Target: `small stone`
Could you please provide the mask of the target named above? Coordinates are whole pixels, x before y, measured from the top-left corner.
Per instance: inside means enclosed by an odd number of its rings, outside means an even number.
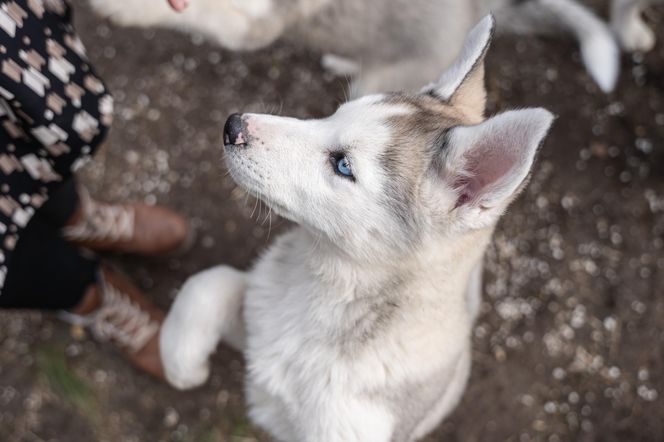
[[[562,380],[566,375],[566,373],[564,369],[560,367],[555,367],[552,373],[554,379],[558,380]]]
[[[74,340],[81,341],[85,339],[86,337],[86,333],[85,328],[79,325],[71,325],[69,331],[70,331],[70,335]]]
[[[535,420],[532,424],[532,428],[536,431],[538,432],[542,432],[546,431],[547,427],[546,423],[542,420],[538,419],[539,420]]]
[[[590,146],[590,151],[592,155],[593,156],[597,158],[602,159],[606,158],[608,155],[608,147],[606,144],[598,142],[593,142]]]
[[[556,412],[557,411],[557,407],[555,403],[553,401],[549,401],[545,403],[544,407],[544,411],[549,414],[552,414]]]
[[[168,407],[165,411],[163,422],[166,427],[171,428],[175,427],[179,421],[179,415],[177,411],[173,408],[172,407]]]

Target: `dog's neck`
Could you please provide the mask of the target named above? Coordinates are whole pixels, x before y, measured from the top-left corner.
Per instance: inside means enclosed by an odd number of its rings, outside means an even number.
[[[311,243],[311,254],[305,257],[308,269],[323,285],[339,287],[338,293],[345,299],[337,299],[336,302],[353,301],[374,296],[381,296],[382,290],[415,279],[420,278],[438,286],[443,291],[464,292],[471,270],[482,258],[493,232],[493,226],[483,229],[475,230],[458,235],[452,235],[424,240],[412,253],[393,259],[369,261],[356,259],[327,240],[301,228],[302,235]]]
[[[305,287],[297,301],[300,314],[298,325],[348,349],[368,344],[377,331],[386,327],[393,321],[421,310],[437,313],[419,320],[435,328],[446,315],[453,315],[456,319],[463,321],[459,316],[468,313],[466,296],[470,274],[481,258],[490,239],[493,229],[478,230],[449,238],[426,241],[412,255],[380,264],[363,262],[350,258],[335,247],[303,228],[298,228],[289,242],[292,248],[284,252],[289,253],[289,268],[298,263],[296,271]]]

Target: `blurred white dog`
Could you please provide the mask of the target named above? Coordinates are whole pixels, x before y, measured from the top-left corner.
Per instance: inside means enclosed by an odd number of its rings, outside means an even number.
[[[282,36],[327,54],[323,60],[325,66],[342,75],[352,75],[355,79],[350,95],[355,97],[370,93],[403,90],[415,91],[422,83],[450,65],[460,50],[464,37],[473,24],[491,9],[495,13],[501,31],[528,34],[570,33],[578,39],[584,64],[601,89],[608,92],[614,88],[619,71],[619,48],[608,25],[575,0],[268,0],[192,0],[186,10],[180,14],[173,13],[163,0],[89,0],[96,10],[119,24],[143,26],[163,26],[201,33],[225,47],[234,50],[247,50],[265,47]],[[654,33],[642,22],[641,9],[647,2],[660,0],[614,0],[613,26],[627,50],[648,50],[654,45]]]
[[[493,32],[493,18],[488,16],[471,32],[457,61],[436,81],[415,94],[395,93],[368,96],[343,104],[333,116],[315,121],[256,114],[231,115],[223,132],[228,168],[238,184],[299,226],[280,236],[249,273],[220,265],[192,277],[185,283],[164,323],[160,343],[167,379],[178,388],[190,388],[204,383],[209,373],[208,359],[221,339],[244,353],[246,361],[246,391],[250,417],[279,440],[318,442],[397,442],[418,440],[432,430],[456,406],[465,388],[471,364],[471,328],[479,309],[481,262],[497,221],[526,183],[538,149],[552,122],[552,114],[541,108],[506,112],[485,120],[484,58]]]

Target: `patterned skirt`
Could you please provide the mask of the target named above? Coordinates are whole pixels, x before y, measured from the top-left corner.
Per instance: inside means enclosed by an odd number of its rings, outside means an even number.
[[[0,0],[0,290],[11,267],[11,255],[23,230],[36,211],[47,201],[49,197],[93,152],[102,140],[112,120],[112,99],[105,86],[87,61],[85,50],[72,25],[71,7],[62,0]]]

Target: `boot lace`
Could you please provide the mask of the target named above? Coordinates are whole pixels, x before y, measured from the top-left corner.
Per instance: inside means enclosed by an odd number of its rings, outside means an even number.
[[[135,214],[133,208],[129,206],[115,205],[108,204],[96,201],[89,196],[88,192],[82,189],[79,193],[83,215],[81,221],[77,224],[63,228],[63,234],[68,240],[81,242],[86,241],[98,241],[102,240],[121,241],[128,241],[134,236]]]
[[[148,312],[144,310],[126,294],[105,281],[102,276],[101,282],[102,298],[101,306],[93,312],[87,315],[76,315],[64,311],[60,312],[61,318],[67,322],[88,328],[96,339],[100,341],[112,341],[127,349],[130,353],[135,353],[142,349],[158,331],[160,326],[158,322],[152,320]]]

